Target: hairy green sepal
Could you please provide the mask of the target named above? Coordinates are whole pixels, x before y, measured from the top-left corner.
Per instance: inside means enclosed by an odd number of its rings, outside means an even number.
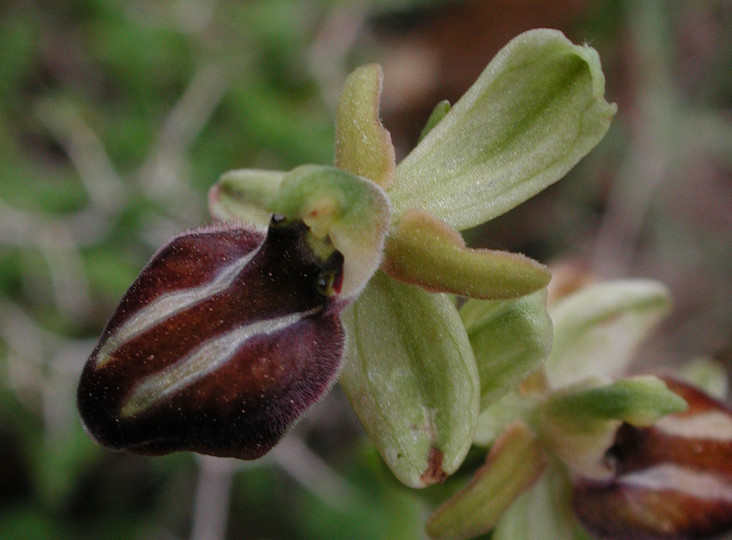
[[[478,367],[481,384],[481,409],[486,408],[514,388],[530,374],[539,368],[551,349],[552,337],[552,322],[546,310],[546,291],[542,290],[514,300],[492,301],[468,300],[460,310],[460,315],[468,334]]]
[[[344,313],[344,322],[348,329],[346,360],[340,382],[356,413],[387,464],[400,481],[411,487],[423,487],[442,480],[458,468],[470,446],[478,414],[479,402],[479,380],[474,357],[466,334],[456,310],[448,298],[442,295],[427,293],[418,287],[402,284],[377,271],[364,293]]]
[[[542,29],[522,33],[501,50],[470,89],[430,131],[418,145],[396,168],[394,184],[389,191],[397,218],[410,209],[419,208],[429,211],[455,229],[460,230],[483,223],[513,208],[564,176],[605,134],[616,108],[604,100],[604,78],[596,51],[590,47],[574,45],[558,31]]]
[[[581,381],[587,377],[594,376],[615,379],[624,374],[639,344],[670,310],[670,297],[667,289],[660,283],[648,280],[620,280],[590,285],[562,299],[550,309],[555,328],[553,349],[545,363],[546,377],[551,387],[556,388]]]

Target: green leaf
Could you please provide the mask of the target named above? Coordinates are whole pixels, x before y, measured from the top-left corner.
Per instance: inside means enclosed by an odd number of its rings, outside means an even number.
[[[368,64],[357,69],[347,78],[338,103],[336,117],[336,167],[369,179],[386,189],[392,184],[395,167],[395,153],[389,132],[383,127],[379,118],[379,108],[383,77],[381,67],[376,64]]]
[[[426,209],[458,230],[478,225],[506,212],[558,180],[598,143],[606,132],[616,107],[604,101],[604,78],[596,51],[590,47],[574,45],[558,31],[542,29],[527,32],[515,38],[498,53],[475,83],[418,145],[397,167],[394,184],[389,192],[397,218],[411,208]]]
[[[208,200],[209,212],[214,219],[221,221],[242,221],[265,229],[269,222],[271,213],[268,209],[276,195],[285,173],[277,171],[246,169],[230,171],[222,175],[218,182],[209,191]]]
[[[466,487],[449,499],[434,512],[426,524],[426,529],[431,538],[468,538],[491,531],[498,520],[515,499],[519,495],[535,482],[546,466],[546,456],[540,444],[526,425],[521,422],[515,422],[503,433],[491,450],[484,465],[479,469]]]
[[[550,279],[550,273],[545,266],[523,255],[501,251],[467,248],[459,233],[428,212],[420,210],[411,210],[403,215],[399,222],[390,232],[386,242],[382,270],[396,279],[436,292],[445,292],[483,299],[498,299],[513,298],[533,292],[546,286]]]
[[[468,300],[460,310],[460,315],[469,337],[477,363],[481,384],[481,408],[487,407],[514,388],[524,379],[538,368],[549,353],[552,341],[552,322],[546,310],[546,290],[542,290],[513,300],[494,301]]]
[[[492,540],[589,540],[593,539],[582,528],[572,513],[571,505],[572,493],[572,486],[559,466],[555,462],[547,470],[540,480],[529,490],[520,495],[500,520],[492,536]]]
[[[363,293],[343,314],[348,338],[345,363],[340,382],[356,413],[387,464],[400,481],[411,487],[422,487],[441,481],[459,467],[470,446],[478,414],[479,398],[479,383],[477,370],[468,339],[456,310],[446,296],[427,293],[418,287],[401,284],[378,271]]]
[[[613,444],[617,430],[623,422],[646,428],[667,414],[681,412],[687,408],[686,401],[668,388],[664,382],[654,376],[639,376],[599,386],[592,380],[556,392],[536,408],[533,424],[546,444],[569,469],[585,477],[602,479],[610,476],[613,472],[611,465],[604,459],[607,449]]]
[[[617,378],[625,372],[639,344],[651,332],[670,309],[670,298],[667,289],[660,283],[648,280],[622,280],[593,284],[563,298],[549,310],[554,323],[554,342],[552,351],[545,363],[546,376],[550,386],[556,388],[583,380],[588,377]]]

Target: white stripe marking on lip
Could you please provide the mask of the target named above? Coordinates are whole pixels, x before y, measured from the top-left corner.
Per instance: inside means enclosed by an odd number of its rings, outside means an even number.
[[[276,318],[257,321],[234,329],[220,336],[209,340],[199,346],[181,360],[142,380],[120,411],[122,417],[132,416],[148,408],[166,397],[206,376],[226,363],[243,343],[256,336],[270,334],[280,331],[319,311],[321,306],[306,311],[290,314]]]
[[[686,468],[677,464],[665,463],[642,470],[637,471],[620,476],[619,481],[622,486],[631,487],[636,487],[653,491],[673,490],[696,498],[708,500],[721,500],[732,504],[732,484],[725,478],[703,471]]]
[[[230,287],[236,277],[253,258],[261,248],[261,244],[246,256],[238,259],[233,263],[223,269],[212,281],[195,288],[176,291],[164,294],[150,303],[127,320],[113,333],[106,339],[97,352],[95,369],[99,369],[109,361],[111,353],[128,341],[165,319]]]
[[[732,441],[732,419],[727,412],[712,410],[711,411],[690,415],[680,415],[666,416],[655,423],[653,427],[666,434],[692,439],[720,441]]]

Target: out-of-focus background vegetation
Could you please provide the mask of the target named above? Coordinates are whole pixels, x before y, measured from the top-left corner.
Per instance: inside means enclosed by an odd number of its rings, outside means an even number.
[[[206,190],[224,170],[243,167],[288,169],[302,163],[332,163],[333,111],[341,83],[351,68],[366,62],[380,62],[386,71],[382,114],[401,156],[412,146],[432,106],[441,99],[457,100],[503,43],[531,27],[560,27],[574,42],[588,42],[599,50],[605,69],[609,97],[620,109],[605,141],[564,180],[520,208],[468,235],[471,244],[522,251],[545,261],[569,261],[602,277],[641,276],[664,280],[675,295],[675,312],[641,356],[646,366],[675,365],[696,355],[718,356],[729,370],[732,327],[732,6],[729,1],[491,0],[466,2],[427,0],[339,2],[325,0],[219,1],[7,0],[0,5],[0,539],[419,538],[432,500],[445,494],[446,485],[415,493],[399,486],[384,468],[337,388],[269,456],[251,463],[176,455],[153,459],[110,453],[95,446],[83,431],[75,410],[76,378],[111,311],[151,254],[178,230],[206,223]]]

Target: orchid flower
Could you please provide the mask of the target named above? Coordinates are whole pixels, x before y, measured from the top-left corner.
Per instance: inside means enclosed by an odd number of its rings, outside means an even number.
[[[467,247],[459,232],[503,214],[563,177],[604,136],[616,108],[604,100],[604,80],[597,53],[588,46],[574,45],[556,30],[534,30],[518,36],[501,50],[465,95],[452,107],[442,102],[435,110],[417,147],[397,165],[389,134],[378,119],[382,74],[377,65],[362,66],[348,77],[337,108],[335,166],[304,165],[289,172],[244,169],[225,173],[209,193],[210,213],[220,223],[181,234],[160,249],[126,293],[83,370],[78,391],[78,405],[87,430],[100,444],[137,453],[158,454],[181,450],[250,459],[263,455],[338,379],[366,431],[397,478],[407,486],[422,487],[441,481],[459,467],[474,439],[480,411],[536,369],[550,348],[551,332],[543,291],[551,277],[546,267],[522,255]],[[519,306],[484,328],[484,336],[501,334],[474,352],[471,335],[454,304],[454,295]]]
[[[492,538],[500,540],[639,539],[706,538],[732,528],[732,409],[676,377],[624,376],[638,346],[669,310],[670,300],[666,288],[650,280],[626,280],[586,285],[550,303],[549,311],[554,323],[554,346],[546,362],[516,390],[493,400],[481,414],[474,443],[490,448],[485,465],[477,471],[471,482],[434,512],[427,525],[428,533],[437,538],[467,538],[494,529]],[[469,301],[461,311],[469,332],[476,327],[477,314],[495,312],[494,302]],[[717,371],[710,379],[716,384],[727,376]],[[476,355],[480,354],[480,342],[474,340]]]

